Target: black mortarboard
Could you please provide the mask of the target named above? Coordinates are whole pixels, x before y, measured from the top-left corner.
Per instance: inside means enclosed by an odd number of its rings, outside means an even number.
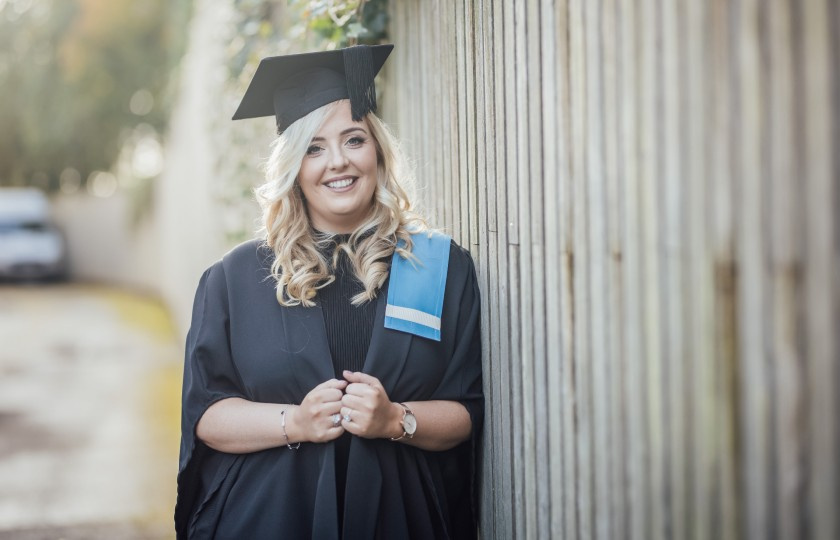
[[[233,118],[235,120],[275,115],[279,134],[283,132],[289,125],[323,105],[342,99],[350,99],[353,119],[357,121],[369,112],[376,110],[376,97],[374,85],[374,79],[393,48],[391,44],[370,46],[362,45],[337,50],[271,57],[262,59],[247,90]]]

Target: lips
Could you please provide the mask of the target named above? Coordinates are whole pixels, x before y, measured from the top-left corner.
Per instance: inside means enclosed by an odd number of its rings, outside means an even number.
[[[350,176],[343,176],[345,177],[336,178],[332,179],[324,184],[328,188],[332,190],[343,190],[349,188],[354,184],[358,177]]]

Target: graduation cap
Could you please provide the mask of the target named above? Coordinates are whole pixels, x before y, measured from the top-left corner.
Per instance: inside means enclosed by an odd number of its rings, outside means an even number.
[[[294,122],[320,107],[332,102],[343,99],[350,99],[352,119],[359,122],[368,112],[376,111],[376,98],[374,80],[394,46],[390,44],[373,46],[361,45],[332,51],[318,52],[270,57],[262,59],[244,96],[232,119],[237,120],[275,115],[279,134]]]

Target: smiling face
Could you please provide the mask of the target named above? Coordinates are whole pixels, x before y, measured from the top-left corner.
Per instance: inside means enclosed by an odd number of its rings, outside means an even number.
[[[327,115],[323,124],[308,148],[298,175],[298,181],[306,201],[310,221],[313,227],[323,232],[338,233],[351,233],[366,219],[372,205],[377,182],[378,165],[376,145],[365,118],[358,122],[352,120],[349,101],[343,100],[338,102]]]

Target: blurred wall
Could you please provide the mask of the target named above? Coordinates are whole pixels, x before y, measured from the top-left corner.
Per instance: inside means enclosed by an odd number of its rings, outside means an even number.
[[[391,1],[391,38],[397,45],[389,62],[388,117],[417,159],[427,205],[476,259],[482,291],[486,408],[482,500],[482,538],[555,538],[840,539],[840,227],[840,7],[831,0],[652,1]]]
[[[112,283],[155,294],[159,292],[160,266],[160,256],[157,244],[157,229],[150,215],[136,222],[131,201],[123,190],[107,198],[100,198],[81,192],[71,195],[56,195],[52,200],[53,216],[67,237],[71,279],[84,282],[103,282]]]
[[[157,282],[160,292],[169,306],[180,332],[185,335],[189,322],[194,293],[203,270],[223,254],[226,246],[222,218],[222,211],[215,196],[218,148],[213,144],[215,112],[225,105],[213,100],[226,81],[226,65],[225,48],[228,44],[227,28],[231,15],[231,3],[200,0],[195,2],[186,54],[181,64],[179,89],[164,148],[165,162],[164,170],[156,185],[154,206],[158,231],[160,270]]]

